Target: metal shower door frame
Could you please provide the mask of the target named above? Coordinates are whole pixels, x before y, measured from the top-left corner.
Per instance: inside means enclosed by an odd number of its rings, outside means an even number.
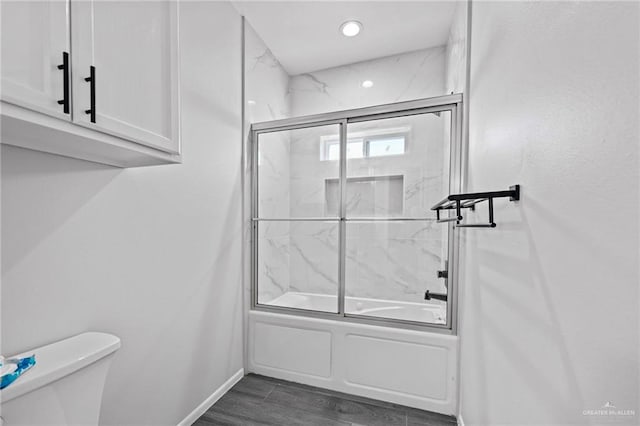
[[[442,96],[307,116],[253,123],[250,128],[251,200],[251,309],[270,312],[394,327],[415,329],[447,334],[457,334],[458,273],[459,245],[459,237],[452,222],[441,225],[448,227],[448,280],[447,320],[445,325],[405,320],[383,318],[345,313],[346,228],[347,134],[347,124],[383,119],[438,112],[451,112],[449,164],[449,193],[462,193],[464,165],[462,131],[463,97],[461,93]],[[259,218],[258,213],[258,138],[260,134],[322,126],[324,125],[338,125],[340,129],[340,153],[339,176],[340,206],[339,217],[321,217],[274,219]],[[300,221],[322,221],[338,223],[339,228],[338,313],[315,311],[296,308],[258,304],[258,223],[265,220]],[[375,220],[389,220],[387,217]],[[397,220],[412,220],[406,218]]]

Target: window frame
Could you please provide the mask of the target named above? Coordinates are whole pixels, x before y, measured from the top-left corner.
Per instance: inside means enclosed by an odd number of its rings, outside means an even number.
[[[407,143],[410,138],[411,127],[405,125],[405,127],[381,129],[374,129],[367,131],[356,132],[352,134],[353,136],[347,139],[347,145],[362,142],[362,156],[356,157],[351,157],[347,156],[347,160],[354,160],[376,158],[405,155],[407,152]],[[403,141],[403,152],[398,154],[381,155],[375,156],[370,156],[370,142],[388,139],[399,138],[401,137]],[[340,146],[340,136],[333,134],[331,135],[324,135],[320,137],[320,161],[338,161],[340,158],[330,158],[330,149],[334,146]]]

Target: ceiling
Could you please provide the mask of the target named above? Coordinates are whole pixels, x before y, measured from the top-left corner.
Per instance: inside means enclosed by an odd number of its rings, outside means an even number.
[[[456,1],[234,1],[235,6],[260,36],[290,75],[295,75],[425,48],[438,46],[446,44],[456,5]],[[349,38],[342,35],[338,28],[346,20],[357,20],[363,24],[363,29],[358,36]]]

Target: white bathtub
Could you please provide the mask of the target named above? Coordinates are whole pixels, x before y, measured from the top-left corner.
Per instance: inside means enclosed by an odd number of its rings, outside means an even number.
[[[457,388],[457,337],[440,333],[302,316],[252,310],[249,314],[248,357],[248,368],[250,372],[391,402],[455,416]],[[346,308],[364,315],[389,317],[396,314],[405,319],[412,314],[415,321],[435,321],[444,315],[443,305],[394,302],[346,297]],[[281,306],[330,311],[335,308],[335,297],[302,293],[288,293],[273,301]]]
[[[345,301],[345,308],[346,312],[359,315],[396,319],[435,324],[446,324],[446,306],[445,302],[433,301],[419,303],[352,297],[346,296]],[[311,310],[325,312],[336,312],[337,304],[337,296],[297,292],[288,292],[267,303],[267,305]]]

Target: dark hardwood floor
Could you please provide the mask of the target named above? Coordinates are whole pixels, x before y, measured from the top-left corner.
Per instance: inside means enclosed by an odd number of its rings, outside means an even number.
[[[392,426],[453,426],[457,423],[454,417],[415,409],[389,403],[257,375],[247,375],[192,425],[194,426],[231,425],[268,425],[287,426],[291,425]]]

